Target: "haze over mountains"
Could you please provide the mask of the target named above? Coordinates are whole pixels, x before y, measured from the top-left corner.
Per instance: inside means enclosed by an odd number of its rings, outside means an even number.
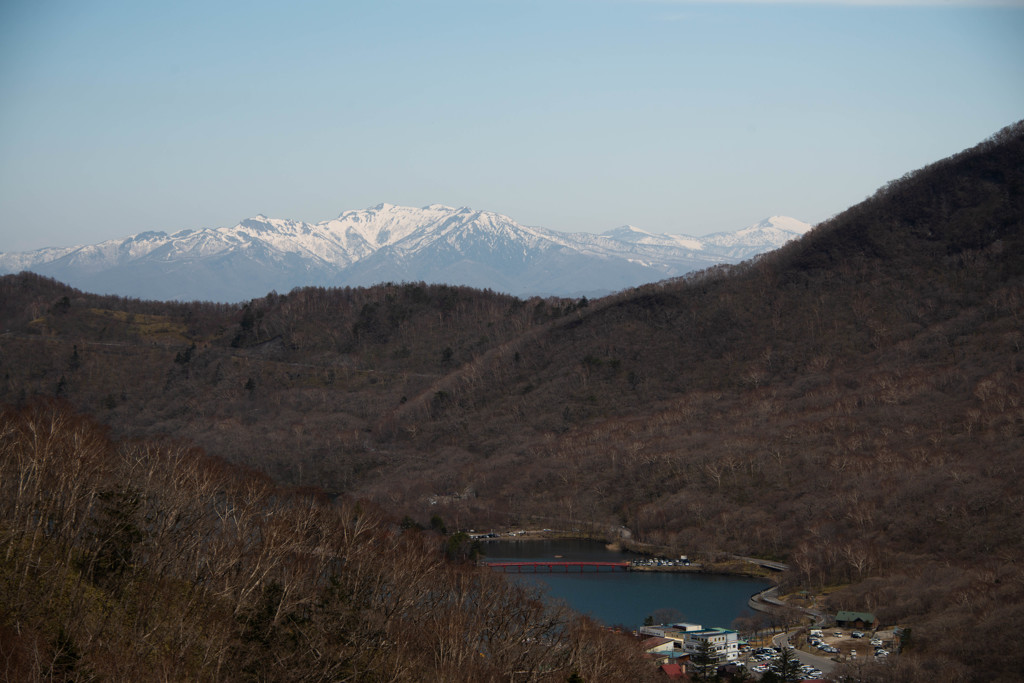
[[[810,224],[777,215],[741,230],[698,237],[653,234],[628,225],[599,234],[563,232],[521,225],[508,217],[491,212],[435,205],[417,208],[381,204],[365,210],[347,211],[332,220],[315,223],[255,216],[229,228],[143,233],[99,244],[0,254],[0,274],[31,270],[88,291],[159,300],[242,301],[274,291],[286,292],[298,286],[369,286],[384,282],[422,282],[464,285],[522,296],[598,296],[724,263],[735,263],[778,247],[810,230]]]

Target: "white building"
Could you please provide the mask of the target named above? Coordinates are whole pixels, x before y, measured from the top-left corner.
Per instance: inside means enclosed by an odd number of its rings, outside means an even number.
[[[675,639],[682,643],[684,633],[704,630],[701,625],[683,622],[679,623],[650,625],[640,627],[639,632],[642,635],[646,635],[654,637],[663,637]]]
[[[643,635],[671,640],[675,649],[682,650],[692,655],[700,651],[705,642],[709,643],[716,654],[720,663],[725,663],[737,661],[739,657],[738,633],[732,630],[720,628],[712,628],[704,629],[700,624],[684,623],[674,623],[640,627],[639,632]]]
[[[716,654],[720,663],[727,663],[737,661],[739,654],[738,633],[733,630],[718,628],[713,628],[698,631],[686,632],[683,641],[683,649],[692,655],[700,651],[704,643],[708,643]]]

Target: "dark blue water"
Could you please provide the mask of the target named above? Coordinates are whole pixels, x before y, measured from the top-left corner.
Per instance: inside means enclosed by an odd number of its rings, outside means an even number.
[[[621,625],[631,629],[639,627],[648,615],[671,614],[670,620],[698,623],[706,627],[730,627],[735,618],[749,611],[747,601],[751,595],[772,585],[765,580],[706,574],[608,571],[579,573],[571,571],[567,573],[509,573],[510,578],[536,583],[547,589],[550,598],[563,601],[577,611],[586,614],[607,625]],[[607,550],[601,542],[579,540],[559,540],[555,541],[501,541],[484,543],[482,547],[486,561],[534,561],[555,559],[593,561],[623,561],[638,558],[636,554]]]

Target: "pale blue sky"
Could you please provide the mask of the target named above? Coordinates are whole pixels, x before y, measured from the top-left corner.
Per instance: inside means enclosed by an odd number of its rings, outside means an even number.
[[[816,223],[856,203],[890,179],[974,144],[1024,116],[1024,1],[978,2],[693,2],[606,0],[379,0],[372,2],[176,2],[7,0],[0,4],[0,252],[95,242],[148,230],[229,226],[258,213],[315,222],[381,202],[417,206],[438,203],[497,211],[525,224],[561,230],[603,231],[629,222],[650,231],[699,234],[740,228],[776,213]]]

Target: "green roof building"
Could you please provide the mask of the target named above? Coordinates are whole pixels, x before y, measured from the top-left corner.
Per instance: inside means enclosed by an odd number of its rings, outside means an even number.
[[[846,611],[838,611],[835,618],[837,626],[848,628],[869,629],[876,629],[878,625],[878,620],[873,614],[869,613]]]

